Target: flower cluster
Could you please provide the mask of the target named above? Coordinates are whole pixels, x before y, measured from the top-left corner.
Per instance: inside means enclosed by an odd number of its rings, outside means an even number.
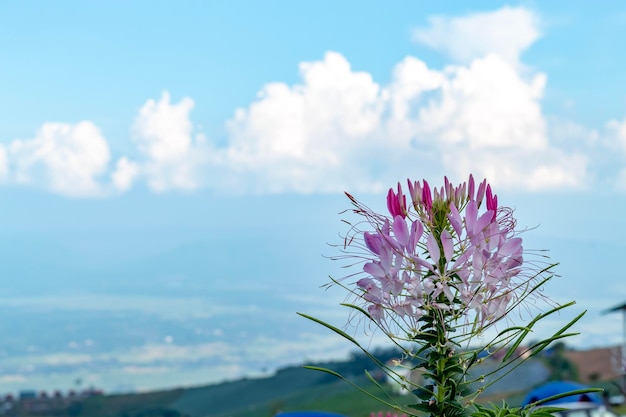
[[[334,259],[351,259],[362,265],[353,286],[332,280],[357,296],[359,302],[342,304],[356,314],[363,315],[381,329],[402,353],[401,361],[406,361],[411,370],[419,369],[425,381],[417,384],[385,364],[347,333],[314,317],[300,314],[325,326],[355,344],[392,379],[401,383],[417,397],[417,402],[406,407],[374,396],[388,406],[412,416],[426,414],[432,417],[488,417],[498,414],[543,417],[552,412],[533,408],[536,404],[520,408],[496,407],[494,411],[476,404],[476,399],[485,388],[555,341],[576,334],[567,332],[585,313],[579,314],[550,337],[531,343],[526,350],[527,356],[515,353],[539,321],[573,304],[558,305],[538,314],[524,326],[506,325],[474,345],[473,339],[510,314],[515,307],[522,305],[532,296],[535,301],[548,301],[541,293],[542,286],[554,276],[551,271],[556,264],[538,264],[524,259],[524,250],[511,209],[500,205],[486,179],[477,185],[471,175],[467,182],[454,186],[445,178],[443,187],[432,189],[427,181],[408,181],[408,192],[404,192],[400,184],[387,193],[387,214],[380,214],[371,210],[348,194],[361,221],[353,225],[345,239],[342,254]],[[472,376],[471,367],[502,350],[501,365],[487,375]],[[347,379],[333,371],[317,367],[309,367]],[[363,393],[373,396],[368,390],[360,388]]]
[[[543,285],[554,276],[551,271],[556,264],[538,264],[524,259],[524,250],[511,209],[500,205],[486,179],[477,185],[471,175],[467,182],[454,186],[445,178],[443,187],[432,189],[427,181],[408,181],[408,192],[404,192],[400,184],[387,193],[387,214],[380,214],[371,210],[348,194],[361,221],[353,225],[345,239],[342,254],[334,259],[351,259],[362,265],[353,286],[332,280],[357,296],[359,302],[342,304],[356,314],[363,315],[381,329],[402,353],[401,359],[412,370],[420,369],[424,382],[417,384],[385,364],[347,333],[314,317],[300,314],[323,325],[355,344],[392,379],[401,383],[417,398],[417,402],[405,407],[373,395],[367,389],[356,387],[396,410],[412,416],[426,414],[432,417],[486,417],[503,414],[536,417],[545,417],[551,412],[529,405],[521,408],[497,407],[492,410],[476,404],[477,397],[490,385],[557,340],[576,334],[567,332],[585,313],[579,314],[551,336],[529,344],[524,355],[516,354],[517,349],[540,321],[574,304],[557,305],[538,314],[524,326],[507,324],[475,345],[473,339],[510,314],[515,307],[522,305],[532,296],[535,301],[549,301],[541,294]],[[472,376],[471,367],[502,350],[501,365],[486,375]],[[316,367],[309,367],[346,379],[334,371]],[[541,308],[541,302],[531,306]]]
[[[499,206],[497,197],[485,180],[476,186],[471,174],[468,181],[455,187],[445,177],[445,186],[431,191],[428,181],[408,181],[408,196],[398,182],[397,190],[390,189],[387,196],[387,206],[390,216],[384,216],[373,212],[348,195],[357,208],[355,212],[365,217],[372,230],[356,232],[349,244],[358,245],[365,249],[363,270],[367,276],[357,281],[357,294],[365,303],[371,317],[381,326],[389,326],[391,321],[402,321],[406,328],[417,328],[417,322],[425,315],[439,310],[455,320],[464,317],[472,322],[478,332],[505,315],[508,309],[523,293],[525,279],[516,280],[522,271],[523,257],[522,239],[517,236],[511,208]]]

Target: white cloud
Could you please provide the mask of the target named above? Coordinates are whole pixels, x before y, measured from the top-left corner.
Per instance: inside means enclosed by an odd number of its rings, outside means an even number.
[[[122,157],[117,161],[115,170],[111,175],[112,182],[115,189],[124,192],[130,188],[140,173],[140,166],[136,163],[131,161],[126,157]]]
[[[120,159],[113,181],[121,189],[128,188],[135,177],[140,174],[145,176],[150,188],[155,191],[165,191],[171,189],[194,189],[200,186],[198,168],[202,155],[200,147],[203,141],[201,136],[192,137],[193,129],[189,114],[194,105],[193,100],[187,97],[175,104],[170,103],[170,93],[164,92],[159,101],[149,99],[140,110],[133,126],[133,139],[142,158],[139,162],[133,162],[126,159]]]
[[[298,84],[270,83],[261,90],[256,101],[237,111],[227,123],[230,136],[220,148],[194,132],[190,114],[195,102],[187,97],[173,103],[166,91],[158,100],[150,99],[140,109],[132,128],[132,139],[137,148],[136,155],[119,157],[111,169],[108,143],[93,123],[65,124],[45,123],[34,139],[13,141],[8,147],[4,164],[0,146],[0,175],[21,183],[44,183],[52,191],[75,196],[103,195],[112,191],[125,192],[141,180],[153,190],[159,192],[175,189],[192,190],[204,186],[227,192],[303,192],[378,191],[400,179],[417,175],[428,177],[447,175],[458,181],[470,173],[488,178],[500,187],[535,189],[584,186],[588,168],[584,149],[571,150],[568,144],[550,141],[541,107],[541,100],[546,82],[545,73],[522,75],[518,67],[494,53],[472,61],[469,65],[450,66],[440,70],[430,68],[417,58],[407,57],[397,64],[389,85],[378,85],[369,73],[353,70],[345,57],[335,52],[328,52],[321,61],[300,63],[302,82]],[[614,131],[621,132],[616,121]],[[109,175],[109,185],[103,181]]]
[[[611,120],[606,124],[606,128],[608,132],[606,141],[607,146],[613,147],[619,149],[626,155],[626,117],[623,121]]]
[[[230,140],[225,153],[225,161],[235,174],[245,176],[245,181],[237,183],[241,187],[246,181],[251,189],[268,192],[291,191],[307,192],[318,191],[339,191],[349,179],[358,187],[361,170],[356,165],[363,156],[378,145],[371,141],[375,132],[380,127],[384,104],[381,88],[368,73],[352,71],[347,60],[340,53],[328,52],[322,61],[300,63],[300,70],[304,83],[292,86],[281,83],[267,84],[258,95],[259,99],[247,108],[237,110],[233,119],[228,122]]]
[[[440,71],[429,69],[425,63],[413,57],[407,57],[396,66],[392,82],[387,86],[379,86],[368,73],[353,71],[345,58],[338,53],[327,53],[323,61],[301,64],[302,84],[291,86],[275,83],[264,87],[258,100],[245,109],[239,109],[229,124],[232,134],[225,159],[232,165],[243,166],[244,177],[254,174],[255,189],[269,191],[338,191],[346,188],[375,190],[405,176],[443,174],[464,178],[471,172],[488,178],[501,186],[534,189],[581,186],[588,166],[584,153],[562,150],[550,144],[540,103],[546,82],[546,75],[538,72],[530,77],[522,76],[516,66],[494,54],[473,60],[469,66],[452,66]]]
[[[472,60],[493,53],[498,55],[512,64],[518,63],[520,54],[540,37],[540,22],[538,16],[530,10],[520,7],[505,7],[496,11],[470,14],[464,17],[456,17],[436,16],[429,19],[429,28],[418,28],[414,30],[413,37],[415,41],[447,54],[455,60],[464,63],[468,63]]]
[[[125,192],[140,179],[144,179],[153,191],[163,191],[173,189],[196,189],[200,184],[199,166],[206,153],[202,148],[204,139],[201,135],[194,135],[189,114],[194,104],[190,98],[184,98],[178,103],[170,103],[170,96],[166,91],[159,100],[148,100],[138,113],[132,129],[132,139],[137,146],[137,161],[122,155],[117,161],[112,171],[109,162],[111,158],[108,141],[91,121],[84,121],[76,124],[60,123],[44,123],[31,140],[13,140],[7,147],[0,145],[0,180],[19,184],[41,186],[53,192],[76,197],[108,196],[112,191]],[[108,173],[110,182],[105,181]]]
[[[8,156],[13,180],[19,183],[33,183],[40,184],[55,192],[71,196],[87,196],[100,195],[103,189],[97,178],[105,172],[110,156],[108,143],[94,124],[88,121],[84,121],[73,125],[62,123],[45,123],[37,132],[35,138],[26,140],[13,140],[8,147]]]
[[[466,143],[473,149],[488,147],[504,148],[511,147],[541,151],[548,145],[545,135],[545,124],[541,112],[540,101],[546,80],[545,74],[539,73],[527,81],[521,78],[513,67],[496,55],[489,55],[484,58],[474,60],[470,66],[449,68],[448,74],[441,88],[441,98],[420,109],[418,124],[420,132],[430,135],[435,134],[444,145],[455,145]]]
[[[9,169],[8,164],[9,162],[6,148],[2,145],[0,145],[0,179],[5,179],[8,173]]]
[[[460,147],[444,155],[446,167],[458,178],[463,178],[468,172],[472,172],[478,177],[490,178],[490,183],[499,189],[522,189],[532,191],[563,188],[583,188],[589,185],[587,174],[588,161],[584,155],[579,153],[569,153],[556,149],[547,149],[541,152],[528,151],[514,148],[496,151],[492,149],[475,152],[467,148]]]
[[[604,153],[611,156],[614,164],[620,167],[614,177],[612,186],[621,191],[626,191],[626,117],[623,121],[615,120],[611,120],[605,124],[605,134],[602,139],[602,144],[607,152]]]
[[[463,63],[435,70],[416,57],[406,57],[394,67],[390,84],[380,85],[369,72],[353,70],[344,55],[328,51],[322,60],[299,63],[301,82],[293,85],[277,82],[264,85],[255,101],[237,110],[227,123],[228,137],[218,146],[194,131],[190,115],[195,103],[189,96],[173,103],[167,91],[158,99],[149,99],[140,109],[132,127],[132,140],[136,147],[136,154],[118,157],[113,168],[109,167],[109,146],[91,121],[74,125],[45,123],[33,140],[15,141],[5,149],[0,146],[0,178],[23,183],[43,183],[54,192],[85,196],[127,191],[142,180],[154,191],[189,190],[205,187],[227,192],[253,193],[303,192],[379,191],[406,177],[437,177],[448,174],[454,180],[464,179],[469,173],[488,178],[499,187],[531,190],[584,187],[590,182],[591,154],[602,140],[574,124],[546,122],[541,103],[547,79],[546,74],[521,67],[518,55],[539,37],[539,18],[525,8],[504,8],[494,12],[475,14],[460,18],[433,17],[429,28],[415,30],[417,40],[444,51]],[[607,128],[624,151],[626,161],[626,123],[610,122]],[[585,140],[562,139],[574,131]]]
[[[551,145],[546,132],[546,122],[542,114],[540,102],[546,82],[546,75],[538,72],[528,80],[522,77],[511,64],[496,55],[488,55],[483,58],[474,60],[469,66],[451,67],[443,72],[447,75],[441,85],[439,98],[420,108],[416,123],[416,136],[422,141],[426,140],[437,143],[446,171],[462,179],[469,171],[480,177],[486,177],[501,187],[521,187],[532,190],[562,187],[579,187],[585,184],[586,158],[582,153],[560,150]]]

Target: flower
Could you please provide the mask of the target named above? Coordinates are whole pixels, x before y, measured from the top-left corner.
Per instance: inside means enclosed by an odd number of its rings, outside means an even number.
[[[486,417],[499,414],[540,417],[547,411],[530,407],[510,408],[505,404],[493,412],[475,403],[476,399],[491,382],[482,377],[472,379],[468,370],[485,359],[481,356],[485,351],[489,357],[501,349],[505,349],[500,366],[491,373],[492,377],[507,367],[510,371],[528,358],[523,355],[514,356],[517,349],[539,321],[573,304],[559,305],[537,315],[524,326],[515,325],[498,330],[494,337],[478,346],[470,345],[474,337],[483,334],[531,296],[541,296],[541,285],[553,277],[550,271],[556,264],[546,264],[543,268],[535,270],[536,263],[526,263],[522,239],[517,231],[512,209],[501,205],[486,180],[476,184],[471,174],[468,181],[456,186],[444,177],[444,186],[432,188],[427,181],[408,181],[408,195],[399,184],[387,192],[387,215],[374,212],[346,192],[362,221],[353,225],[345,237],[342,255],[333,259],[356,258],[361,270],[341,280],[332,280],[356,295],[357,304],[342,304],[372,321],[402,352],[402,357],[415,364],[413,369],[420,368],[426,382],[422,385],[405,380],[407,387],[419,400],[406,408],[379,398],[384,403],[413,416],[426,413],[432,417]],[[402,376],[382,363],[355,339],[342,330],[313,317],[302,314],[334,331],[359,347],[393,379],[402,380]],[[548,338],[533,343],[527,349],[528,357],[537,354],[553,341],[574,334],[565,332],[582,317],[584,311]],[[317,367],[310,367],[344,378],[336,372]],[[341,282],[356,276],[356,282],[347,284]],[[367,390],[358,388],[368,395],[373,395]],[[478,389],[472,384],[482,384]]]
[[[528,288],[525,281],[526,276],[516,280],[523,270],[523,242],[514,229],[516,223],[510,208],[498,206],[498,199],[485,179],[475,192],[475,179],[470,175],[468,181],[455,187],[444,177],[444,187],[431,189],[427,181],[408,181],[410,205],[399,182],[396,190],[390,188],[387,195],[387,207],[390,217],[373,212],[353,198],[357,213],[364,216],[371,229],[366,231],[354,230],[356,236],[351,236],[349,245],[357,245],[366,251],[360,255],[366,259],[362,269],[366,276],[356,281],[357,293],[374,320],[389,331],[392,324],[401,322],[409,328],[417,328],[419,320],[430,310],[447,310],[454,321],[464,317],[467,324],[471,323],[479,332],[504,316],[510,306],[518,302]]]

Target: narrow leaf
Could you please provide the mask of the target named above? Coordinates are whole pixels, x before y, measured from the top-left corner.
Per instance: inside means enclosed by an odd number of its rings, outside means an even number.
[[[353,338],[343,331],[321,320],[303,313],[297,312],[297,314],[303,317],[318,323],[326,327],[350,341],[356,345],[360,347],[360,344]]]

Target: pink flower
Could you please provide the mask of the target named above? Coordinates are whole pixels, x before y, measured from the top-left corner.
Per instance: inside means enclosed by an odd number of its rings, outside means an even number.
[[[426,213],[431,213],[432,209],[432,197],[430,188],[428,183],[425,179],[422,191],[422,204],[425,209]]]
[[[403,194],[400,183],[398,183],[397,188],[397,193],[398,194],[394,193],[393,189],[389,189],[387,197],[387,206],[390,213],[393,217],[397,216],[406,217],[406,196]]]
[[[513,230],[515,223],[510,209],[499,207],[497,197],[484,179],[475,191],[474,177],[470,175],[467,182],[455,186],[444,177],[444,186],[431,193],[430,183],[407,180],[412,205],[408,207],[400,183],[396,191],[390,188],[387,197],[387,207],[391,217],[382,216],[359,204],[355,199],[351,199],[358,209],[354,212],[363,215],[373,228],[346,240],[365,251],[359,257],[365,259],[362,270],[366,277],[357,281],[358,294],[373,318],[381,325],[397,321],[414,327],[422,316],[433,309],[445,310],[466,317],[473,314],[478,325],[483,328],[500,319],[512,303],[522,295],[517,293],[522,286],[515,280],[523,271],[523,241]],[[387,321],[386,316],[397,318]]]

